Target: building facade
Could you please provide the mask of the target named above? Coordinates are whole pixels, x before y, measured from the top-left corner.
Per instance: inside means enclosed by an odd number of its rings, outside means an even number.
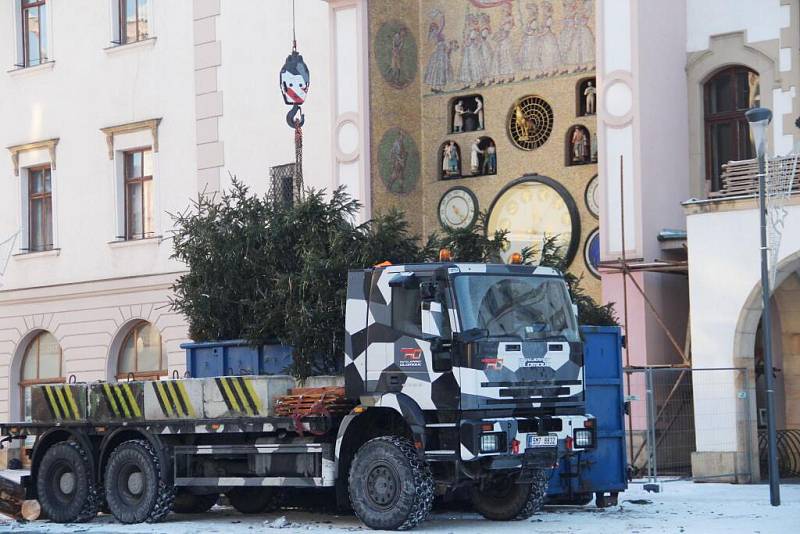
[[[675,375],[691,378],[692,398],[679,415],[693,421],[692,440],[684,446],[685,458],[695,476],[742,481],[759,479],[758,441],[763,404],[763,364],[760,360],[759,228],[752,146],[744,111],[759,104],[773,110],[768,143],[772,155],[789,154],[799,138],[794,122],[800,113],[796,90],[798,83],[798,3],[794,0],[684,0],[676,2],[640,2],[625,0],[598,0],[598,82],[601,106],[598,111],[602,260],[613,263],[623,258],[643,264],[657,260],[689,261],[683,275],[633,271],[626,288],[622,275],[612,269],[603,272],[603,299],[627,304],[628,344],[626,362],[633,366],[680,365],[683,359],[666,336],[667,329],[681,348],[689,349],[693,369],[731,369]],[[798,396],[797,314],[797,202],[795,196],[788,201],[773,298],[776,320],[774,328],[779,428],[798,428],[796,408]],[[630,393],[643,393],[643,383],[632,380]],[[659,413],[671,413],[665,394],[659,405]],[[647,300],[665,321],[666,329],[660,325]],[[669,420],[660,420],[656,426],[666,433]],[[663,240],[665,233],[677,236],[679,240]],[[728,164],[742,159],[751,163]]]
[[[226,0],[8,0],[0,5],[1,114],[0,143],[6,153],[0,160],[0,233],[1,253],[0,280],[0,420],[24,417],[24,395],[28,385],[48,382],[110,380],[131,376],[153,378],[185,370],[185,354],[178,346],[187,340],[187,322],[169,308],[171,285],[185,267],[171,258],[171,214],[186,210],[199,194],[213,194],[226,188],[235,175],[257,193],[267,192],[271,166],[295,162],[294,133],[286,124],[286,112],[277,77],[293,43],[291,1],[255,3]],[[364,110],[350,104],[363,101],[357,66],[360,21],[359,2],[298,1],[296,35],[298,48],[311,70],[311,88],[304,109],[305,185],[319,189],[348,184],[355,195],[363,199],[364,170],[359,168]],[[342,162],[356,165],[341,171]]]

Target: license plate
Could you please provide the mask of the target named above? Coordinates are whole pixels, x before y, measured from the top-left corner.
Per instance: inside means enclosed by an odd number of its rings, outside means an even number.
[[[556,435],[548,435],[544,436],[534,435],[527,435],[527,448],[556,447],[558,439]]]

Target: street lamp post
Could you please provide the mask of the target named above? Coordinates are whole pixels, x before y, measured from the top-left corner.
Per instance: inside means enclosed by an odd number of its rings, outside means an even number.
[[[750,130],[755,147],[758,162],[759,182],[760,241],[761,263],[761,280],[763,304],[762,323],[762,339],[766,387],[767,415],[768,450],[768,464],[770,488],[770,501],[773,506],[780,506],[780,484],[778,467],[775,420],[774,384],[771,333],[770,306],[770,284],[769,280],[766,211],[765,197],[766,193],[766,141],[767,129],[772,117],[771,110],[760,107],[751,109],[745,113],[750,126]]]

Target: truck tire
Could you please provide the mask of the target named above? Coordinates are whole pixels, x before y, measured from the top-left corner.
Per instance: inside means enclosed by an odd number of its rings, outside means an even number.
[[[369,527],[375,529],[404,530],[411,529],[426,519],[432,507],[434,496],[434,487],[433,480],[429,467],[419,456],[412,442],[404,437],[385,436],[372,439],[360,447],[352,462],[348,480],[350,501],[353,509],[360,520]]]
[[[264,488],[241,487],[229,490],[226,494],[232,507],[241,513],[246,514],[254,514],[270,512],[276,510],[280,507],[280,493],[273,488],[264,487]]]
[[[87,452],[76,442],[60,442],[49,448],[44,455],[40,463],[36,479],[38,499],[43,512],[52,522],[63,523],[88,522],[97,515],[101,500],[92,473],[92,465]]]
[[[114,449],[107,464],[104,479],[106,498],[110,511],[119,522],[126,524],[146,522],[153,523],[163,520],[171,511],[175,497],[175,488],[162,480],[158,456],[150,443],[144,440],[130,440],[123,443]]]
[[[173,512],[181,514],[190,514],[203,513],[211,509],[217,502],[219,498],[219,494],[210,494],[200,495],[191,493],[185,490],[177,490],[172,510]]]
[[[551,470],[539,470],[534,476],[534,482],[525,484],[517,484],[507,477],[497,478],[484,484],[482,488],[478,485],[473,486],[471,490],[471,498],[474,509],[484,517],[491,520],[498,521],[525,520],[542,509],[550,471]]]

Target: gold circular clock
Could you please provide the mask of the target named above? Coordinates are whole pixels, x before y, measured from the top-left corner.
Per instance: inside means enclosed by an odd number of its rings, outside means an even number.
[[[507,128],[509,136],[514,144],[519,148],[525,150],[533,150],[540,147],[548,140],[553,129],[554,115],[551,106],[542,98],[535,96],[526,96],[514,103],[510,109],[507,121]]]
[[[575,202],[566,189],[559,183],[549,178],[537,175],[528,175],[512,182],[499,193],[490,207],[487,228],[487,233],[491,235],[498,230],[508,230],[509,247],[501,255],[505,262],[513,252],[519,252],[526,247],[533,247],[540,253],[545,237],[557,237],[557,242],[565,259],[564,269],[571,263],[579,246],[580,230],[580,220]]]
[[[462,228],[468,228],[474,224],[478,215],[478,202],[476,197],[472,191],[465,187],[461,186],[456,186],[445,192],[440,200],[438,209],[439,219],[442,226],[459,229]]]

